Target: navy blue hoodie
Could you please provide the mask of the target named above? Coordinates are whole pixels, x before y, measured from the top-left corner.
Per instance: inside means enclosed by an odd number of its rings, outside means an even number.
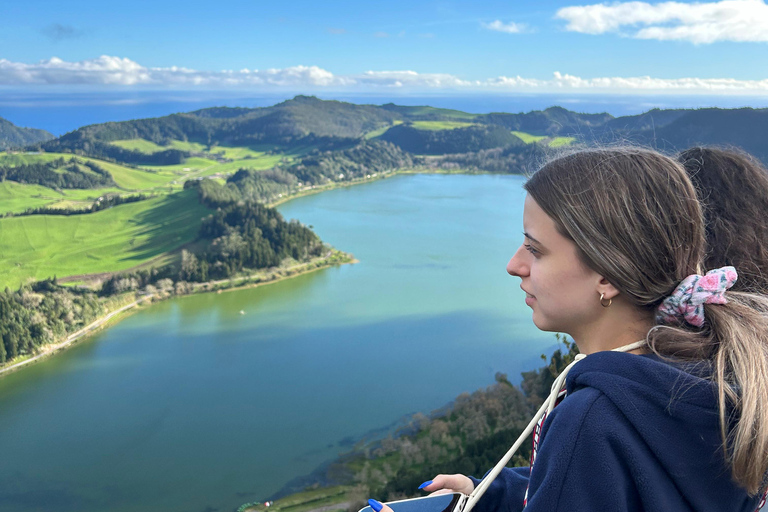
[[[568,395],[552,412],[543,425],[538,454],[532,472],[527,468],[505,468],[477,504],[473,512],[509,512],[522,510],[526,487],[530,484],[527,512],[599,512],[714,511],[755,512],[760,497],[751,497],[732,481],[722,453],[716,388],[712,382],[652,355],[637,355],[611,351],[591,354],[571,368],[566,383]]]

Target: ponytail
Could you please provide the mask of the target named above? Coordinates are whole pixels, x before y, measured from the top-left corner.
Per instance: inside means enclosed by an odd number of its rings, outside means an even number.
[[[658,355],[677,359],[696,361],[706,360],[711,362],[713,379],[718,389],[719,418],[725,458],[731,468],[733,479],[752,495],[759,493],[765,485],[765,477],[768,472],[768,409],[766,402],[768,398],[768,296],[741,292],[727,292],[727,304],[704,304],[706,322],[701,330],[694,331],[678,327],[658,326],[651,330],[647,339],[650,348]]]

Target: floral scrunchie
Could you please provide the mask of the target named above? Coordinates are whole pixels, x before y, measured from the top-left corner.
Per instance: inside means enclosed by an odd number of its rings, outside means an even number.
[[[703,304],[726,304],[725,291],[733,286],[739,276],[733,266],[728,266],[710,271],[704,276],[695,274],[687,277],[679,284],[671,295],[664,300],[657,310],[656,319],[658,323],[675,323],[683,320],[692,326],[701,327],[705,324]]]

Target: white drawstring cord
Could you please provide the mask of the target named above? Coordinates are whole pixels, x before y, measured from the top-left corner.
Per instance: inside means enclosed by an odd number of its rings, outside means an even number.
[[[587,356],[583,354],[577,354],[573,362],[568,365],[555,380],[551,388],[550,394],[528,425],[517,440],[505,455],[484,478],[473,491],[470,495],[462,512],[470,512],[474,506],[519,448],[522,443],[530,434],[541,417],[546,412],[547,416],[555,407],[558,395],[564,384],[569,371],[575,364]],[[633,350],[641,347],[645,344],[645,340],[641,340],[612,350],[612,351],[625,352]]]

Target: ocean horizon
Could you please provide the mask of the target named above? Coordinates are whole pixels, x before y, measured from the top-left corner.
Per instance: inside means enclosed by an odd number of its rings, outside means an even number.
[[[58,92],[5,90],[0,97],[0,116],[20,127],[44,129],[58,136],[87,125],[107,122],[156,117],[219,106],[252,108],[270,106],[302,93],[294,91],[265,94],[250,94],[246,91],[171,91],[129,90],[86,92]],[[318,98],[362,104],[380,105],[388,103],[411,106],[426,105],[480,114],[494,112],[522,113],[558,106],[580,113],[608,113],[616,117],[639,114],[655,108],[668,109],[768,107],[768,96],[680,95],[539,94],[498,94],[494,95],[445,93],[416,95],[343,93],[315,93]]]

